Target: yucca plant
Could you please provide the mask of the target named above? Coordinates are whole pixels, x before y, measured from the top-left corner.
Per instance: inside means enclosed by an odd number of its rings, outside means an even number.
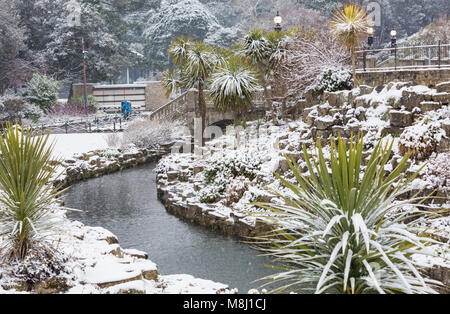
[[[358,84],[356,74],[356,57],[355,50],[362,38],[367,32],[369,24],[369,18],[366,10],[355,4],[348,4],[342,9],[337,9],[332,16],[330,24],[331,29],[331,33],[341,40],[344,45],[351,51],[352,59],[353,77],[355,86]]]
[[[55,197],[62,192],[53,187],[51,183],[52,177],[55,173],[57,164],[52,161],[52,152],[54,144],[49,143],[49,134],[38,133],[30,127],[7,125],[3,130],[4,134],[0,138],[0,195],[0,237],[4,237],[0,247],[1,257],[8,260],[23,260],[33,248],[42,247],[42,242],[55,225],[50,210],[51,205]]]
[[[339,138],[337,147],[333,138],[331,142],[330,161],[327,163],[319,140],[316,148],[317,159],[312,159],[304,146],[304,157],[309,173],[305,176],[293,160],[287,159],[296,178],[297,185],[278,175],[283,185],[291,191],[295,197],[290,197],[274,192],[278,196],[283,199],[285,204],[267,203],[255,204],[270,211],[273,214],[261,217],[270,221],[278,228],[274,231],[256,239],[261,249],[278,260],[282,265],[280,273],[263,279],[278,286],[272,292],[300,292],[356,294],[365,293],[434,293],[433,287],[437,282],[423,277],[415,261],[411,258],[412,254],[426,254],[425,246],[436,242],[430,239],[418,229],[406,221],[425,211],[418,197],[400,201],[398,197],[412,190],[410,184],[417,176],[418,172],[408,178],[404,175],[409,157],[408,153],[390,174],[385,172],[385,166],[391,154],[393,142],[385,144],[380,141],[375,147],[365,168],[362,166],[363,140],[361,136],[357,141],[350,139],[348,151],[345,141]]]
[[[216,108],[217,108],[225,112],[230,111],[234,112],[234,122],[237,126],[237,117],[239,112],[243,113],[245,121],[247,111],[252,105],[252,101],[255,94],[259,90],[258,80],[253,72],[243,65],[242,59],[236,56],[231,56],[226,61],[212,76],[210,87],[210,95]]]

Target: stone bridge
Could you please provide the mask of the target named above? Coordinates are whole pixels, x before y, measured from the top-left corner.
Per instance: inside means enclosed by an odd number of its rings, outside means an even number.
[[[192,131],[194,128],[194,118],[200,115],[196,111],[198,100],[198,90],[192,89],[177,97],[177,98],[162,106],[156,110],[151,114],[151,118],[156,120],[183,121]],[[223,112],[216,109],[212,101],[206,96],[206,105],[207,109],[206,120],[206,126],[217,125],[222,126],[223,123],[233,121],[233,112]],[[250,118],[264,117],[266,110],[263,91],[256,93],[253,103],[253,107],[248,112],[247,117]],[[204,95],[208,95],[206,91]]]

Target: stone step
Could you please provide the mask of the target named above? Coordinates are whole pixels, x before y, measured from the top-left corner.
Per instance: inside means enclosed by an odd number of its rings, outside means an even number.
[[[445,93],[450,93],[450,81],[446,82],[443,82],[436,85],[437,92],[440,93],[447,92]]]

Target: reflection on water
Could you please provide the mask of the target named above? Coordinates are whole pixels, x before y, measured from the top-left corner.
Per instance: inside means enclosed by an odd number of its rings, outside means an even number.
[[[191,225],[167,213],[164,207],[157,199],[155,175],[154,171],[155,165],[151,164],[83,182],[73,186],[67,193],[65,199],[66,206],[87,211],[83,213],[72,212],[67,215],[72,219],[78,220],[89,226],[100,226],[109,230],[118,236],[122,248],[134,248],[147,252],[153,262],[157,263],[161,274],[190,274],[196,277],[207,279],[227,284],[231,287],[237,287],[241,293],[246,293],[249,289],[257,287],[259,283],[253,284],[249,283],[273,272],[263,264],[270,264],[270,260],[266,257],[257,256],[258,252],[232,238],[225,237],[219,234],[205,230],[198,226]]]

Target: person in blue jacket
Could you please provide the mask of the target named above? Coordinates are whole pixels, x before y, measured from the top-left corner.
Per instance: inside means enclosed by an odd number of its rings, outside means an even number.
[[[123,114],[125,119],[127,119],[131,112],[131,103],[126,100],[125,99],[122,103],[121,108],[122,114]]]

